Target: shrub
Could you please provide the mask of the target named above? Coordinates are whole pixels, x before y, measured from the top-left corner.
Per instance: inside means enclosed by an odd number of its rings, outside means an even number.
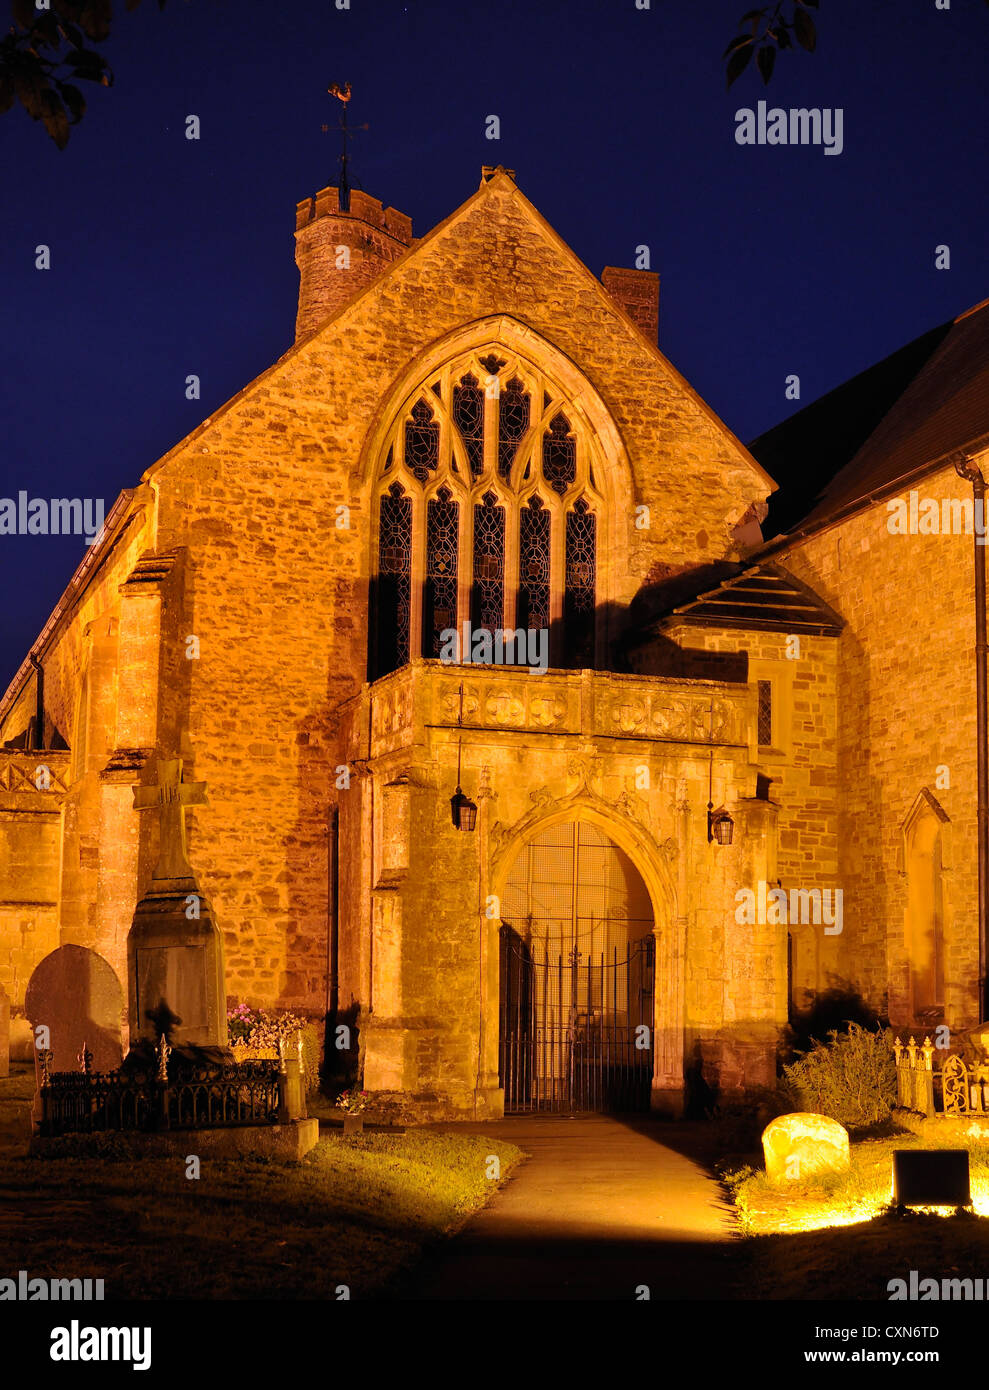
[[[286,1046],[296,1047],[298,1032],[302,1032],[302,1072],[306,1094],[314,1093],[319,1087],[320,1050],[318,1034],[313,1024],[290,1012],[253,1009],[244,1003],[228,1013],[228,1029],[231,1041],[241,1055],[247,1057],[274,1057],[278,1055],[278,1038],[284,1038]]]
[[[829,1032],[827,1043],[816,1041],[811,1049],[783,1069],[788,1084],[806,1110],[826,1115],[849,1127],[865,1127],[887,1120],[896,1101],[896,1078],[892,1030],[871,1030],[849,1021],[847,1033]]]

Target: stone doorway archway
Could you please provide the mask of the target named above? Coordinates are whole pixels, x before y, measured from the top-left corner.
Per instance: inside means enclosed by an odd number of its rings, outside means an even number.
[[[648,887],[627,853],[595,823],[577,818],[549,826],[522,845],[508,875],[503,897],[500,951],[499,1068],[507,1113],[649,1109],[653,1067],[655,953],[654,918]]]

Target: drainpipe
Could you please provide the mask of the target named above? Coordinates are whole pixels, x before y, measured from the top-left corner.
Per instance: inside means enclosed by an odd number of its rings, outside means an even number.
[[[328,836],[328,866],[329,912],[328,916],[325,1011],[327,1029],[336,1029],[339,1003],[338,989],[339,933],[339,807],[331,807],[329,813]]]
[[[44,671],[42,664],[35,655],[31,653],[30,660],[36,674],[36,712],[34,738],[34,751],[42,751],[45,747]]]
[[[986,996],[987,925],[989,921],[986,898],[989,891],[989,763],[987,759],[987,658],[985,544],[985,507],[986,485],[982,472],[974,461],[965,454],[960,454],[952,460],[959,476],[971,482],[973,489],[974,582],[976,637],[977,761],[978,905],[979,958],[978,993],[980,1021],[984,1021],[989,1013]]]

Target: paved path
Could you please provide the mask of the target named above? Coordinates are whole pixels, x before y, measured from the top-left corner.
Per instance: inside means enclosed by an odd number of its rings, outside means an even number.
[[[736,1263],[735,1225],[719,1188],[701,1167],[663,1142],[672,1135],[671,1126],[638,1118],[626,1123],[607,1115],[570,1119],[559,1117],[522,1117],[484,1124],[457,1126],[458,1132],[484,1133],[516,1144],[532,1156],[468,1227],[421,1266],[402,1296],[417,1299],[636,1299],[639,1285],[648,1285],[651,1299],[714,1299],[728,1297]]]

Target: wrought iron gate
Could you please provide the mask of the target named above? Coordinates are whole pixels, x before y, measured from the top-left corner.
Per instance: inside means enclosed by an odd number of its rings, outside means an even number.
[[[507,925],[501,931],[500,1075],[507,1113],[648,1110],[653,1059],[654,979],[654,936],[648,935],[623,947],[595,953],[561,949],[544,941],[526,941]]]

